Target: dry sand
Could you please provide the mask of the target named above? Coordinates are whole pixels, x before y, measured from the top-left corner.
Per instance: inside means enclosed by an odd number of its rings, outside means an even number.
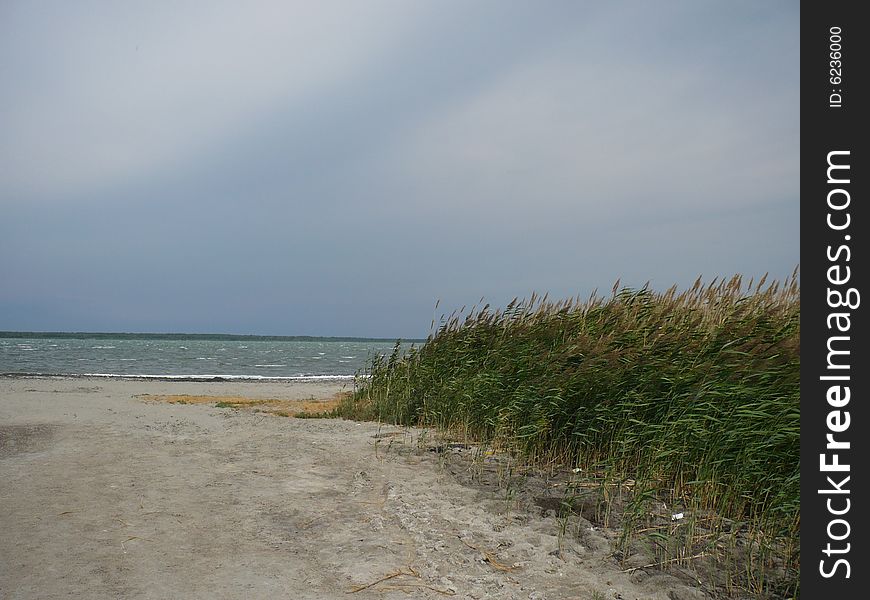
[[[513,506],[507,493],[463,485],[444,457],[419,443],[421,432],[339,420],[285,418],[203,404],[187,405],[147,402],[139,395],[200,395],[298,399],[332,397],[344,384],[320,383],[206,383],[70,379],[0,379],[0,599],[19,598],[443,598],[693,600],[706,596],[666,573],[643,570],[625,572],[609,554],[613,535],[576,516],[560,537],[565,521]]]

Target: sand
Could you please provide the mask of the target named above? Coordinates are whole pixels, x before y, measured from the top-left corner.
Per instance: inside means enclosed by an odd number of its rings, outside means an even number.
[[[297,419],[201,404],[154,402],[141,395],[197,395],[293,399],[330,398],[347,386],[341,383],[209,383],[80,379],[0,379],[0,598],[300,598],[432,598],[688,600],[706,596],[667,573],[647,569],[627,570],[610,555],[614,533],[576,516],[569,522],[514,501],[507,491],[470,485],[443,452],[432,452],[432,433],[333,419]]]

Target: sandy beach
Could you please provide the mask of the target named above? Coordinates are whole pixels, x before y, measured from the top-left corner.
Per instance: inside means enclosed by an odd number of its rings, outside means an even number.
[[[610,555],[613,534],[576,515],[567,525],[554,515],[495,490],[469,484],[458,466],[430,446],[431,433],[341,420],[287,418],[205,404],[177,404],[149,401],[149,397],[179,394],[298,400],[331,398],[348,383],[254,383],[0,378],[0,598],[443,598],[689,600],[707,597],[670,574],[648,569],[627,569]]]

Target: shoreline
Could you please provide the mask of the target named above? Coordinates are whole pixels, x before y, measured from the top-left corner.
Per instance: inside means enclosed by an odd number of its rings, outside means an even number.
[[[96,373],[84,373],[80,374],[60,373],[22,372],[24,373],[9,372],[0,374],[0,379],[73,379],[77,380],[82,379],[146,381],[151,380],[157,381],[204,382],[249,382],[253,383],[274,381],[279,382],[314,382],[353,381],[358,378],[363,378],[367,376],[357,375],[309,375],[287,376],[240,375],[228,374],[134,374]]]
[[[188,380],[160,378],[109,377],[79,376],[10,376],[0,376],[0,390],[10,388],[20,394],[33,394],[45,392],[53,394],[98,394],[104,401],[113,398],[119,400],[134,399],[138,396],[168,396],[173,395],[246,397],[254,399],[305,400],[327,400],[339,394],[353,390],[353,380],[334,380],[330,379],[308,380],[238,380],[192,379]]]

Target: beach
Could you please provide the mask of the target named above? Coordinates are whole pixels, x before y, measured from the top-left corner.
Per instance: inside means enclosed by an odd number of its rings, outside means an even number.
[[[348,382],[193,382],[83,378],[5,378],[0,378],[0,598],[412,598],[597,599],[694,600],[707,596],[670,573],[618,563],[610,553],[614,534],[577,515],[570,523],[501,491],[474,485],[462,476],[462,462],[448,460],[431,432],[335,419],[302,419],[216,406],[214,402],[173,403],[165,398],[228,397],[293,400],[328,400],[353,385]]]

